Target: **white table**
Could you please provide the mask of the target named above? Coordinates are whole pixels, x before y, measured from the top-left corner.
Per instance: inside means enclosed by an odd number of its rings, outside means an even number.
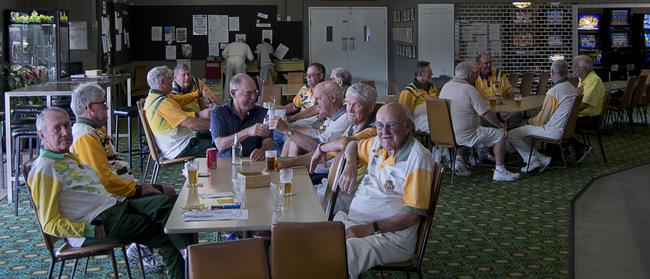
[[[90,82],[94,82],[106,89],[107,93],[108,118],[106,127],[109,135],[112,133],[112,126],[113,93],[112,86],[126,82],[127,106],[131,106],[131,78],[129,74],[111,76],[106,80],[87,79],[75,80],[65,79],[65,80],[42,83],[14,90],[15,91],[5,92],[5,142],[7,161],[5,169],[5,185],[8,192],[7,199],[9,203],[13,203],[13,167],[11,158],[14,157],[13,153],[11,135],[11,99],[18,97],[46,97],[46,103],[49,107],[53,96],[70,96],[75,88],[82,83]]]
[[[273,223],[280,222],[313,222],[326,221],[326,217],[320,201],[315,196],[312,184],[305,167],[294,168],[294,176],[292,184],[292,196],[285,197],[285,206],[283,212],[279,213],[273,211],[270,187],[247,189],[245,206],[248,211],[248,220],[240,220],[196,221],[187,222],[183,221],[183,207],[186,203],[187,197],[187,187],[183,187],[181,191],[164,228],[166,233],[192,233],[205,232],[230,231],[270,230]],[[210,171],[210,177],[199,177],[198,182],[205,186],[199,188],[199,194],[206,194],[218,192],[232,192],[231,179],[235,173],[229,159],[218,159],[216,170]],[[246,159],[242,167],[244,171],[252,171],[264,169],[264,162],[251,162]],[[206,158],[199,158],[195,160],[199,166],[199,173],[206,173]],[[207,206],[215,204],[215,199],[200,200]],[[272,181],[279,182],[277,173],[272,173]]]

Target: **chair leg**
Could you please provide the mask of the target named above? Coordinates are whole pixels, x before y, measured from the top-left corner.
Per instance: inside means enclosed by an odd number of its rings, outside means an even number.
[[[527,167],[526,172],[529,173],[530,171],[529,167],[530,167],[531,160],[532,154],[535,144],[535,139],[533,138],[531,143],[530,150],[527,162]]]
[[[454,147],[450,148],[449,149],[450,153],[451,171],[452,176],[451,180],[451,184],[455,183],[454,182],[455,170],[455,164],[456,158],[455,160],[456,154],[456,148]]]
[[[139,260],[140,258],[139,264],[142,274],[142,278],[144,279],[146,278],[145,274],[145,270],[144,266],[141,252],[141,248],[139,244],[135,244],[137,245],[137,249],[136,249]]]
[[[567,168],[568,166],[566,160],[566,158],[563,145],[561,144],[559,144],[561,153],[561,155],[563,162],[564,167]]]
[[[118,270],[116,261],[113,249],[110,249],[109,253],[110,253],[113,269],[114,273],[114,277],[117,279],[119,278]]]
[[[132,279],[132,275],[131,271],[130,266],[126,252],[126,248],[123,246],[122,245],[121,252],[122,250],[122,255],[125,261],[126,268],[127,272],[127,275],[129,279]]]
[[[156,162],[154,162],[154,167],[152,175],[150,182],[150,184],[155,184],[157,180],[158,173],[160,168],[160,165]]]
[[[384,279],[384,274],[383,270],[380,270],[380,272],[382,279]]]
[[[13,196],[14,194],[14,215],[17,216],[18,214],[19,195],[20,181],[20,173],[21,155],[20,142],[20,137],[18,137],[16,141],[15,149],[15,153],[14,176],[15,176],[14,181]]]
[[[604,146],[602,142],[601,136],[599,132],[597,132],[596,135],[601,151],[602,156],[605,163],[607,163],[604,147]]]
[[[52,278],[53,273],[55,264],[56,264],[56,260],[53,258],[52,257],[51,262],[48,270],[48,274],[47,278],[49,279]]]
[[[405,271],[407,279],[410,279],[410,272],[406,271],[406,273]]]
[[[147,175],[151,161],[151,157],[149,156],[147,156],[146,165],[146,167],[145,167],[141,181],[146,181],[147,177]]]
[[[71,277],[69,278],[73,279],[74,279],[74,278],[76,271],[77,266],[79,258],[76,258],[74,262],[74,263],[71,275]]]
[[[86,257],[85,261],[84,274],[85,275],[87,274],[88,262],[89,264],[90,257]]]
[[[421,270],[418,269],[417,273],[418,277],[418,279],[423,279],[423,276]]]
[[[132,145],[131,122],[131,118],[129,115],[127,118],[127,129],[128,140],[127,144],[128,160],[129,166],[131,169],[133,168],[132,163],[132,156],[133,154]]]
[[[62,275],[63,269],[65,264],[65,260],[61,260],[61,265],[59,271],[58,278],[60,279]]]

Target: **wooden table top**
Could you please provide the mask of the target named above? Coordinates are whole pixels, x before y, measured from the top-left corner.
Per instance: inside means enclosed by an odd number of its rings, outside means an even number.
[[[522,97],[522,102],[521,106],[517,106],[514,100],[508,99],[504,99],[502,104],[499,104],[492,110],[497,113],[507,113],[522,112],[534,109],[541,108],[545,97],[545,95],[533,95]]]
[[[292,195],[285,198],[285,206],[283,211],[279,213],[273,211],[270,187],[247,189],[246,194],[245,207],[248,211],[248,220],[195,221],[187,222],[183,221],[183,207],[187,200],[187,187],[183,187],[181,191],[165,226],[165,233],[194,233],[203,232],[228,231],[270,230],[272,224],[276,222],[314,222],[327,220],[320,201],[316,198],[311,181],[305,167],[294,168],[294,176],[292,184]],[[208,194],[218,192],[232,192],[232,176],[236,174],[237,169],[233,167],[229,158],[218,158],[217,163],[217,169],[209,172],[211,176],[198,178],[198,182],[205,186],[199,188],[199,194]],[[240,170],[247,171],[263,170],[265,162],[252,162],[245,160]],[[199,164],[199,173],[207,173],[206,158],[198,158],[194,160]],[[201,199],[202,203],[208,206],[216,204],[216,199]],[[271,181],[279,182],[277,171],[272,176]]]

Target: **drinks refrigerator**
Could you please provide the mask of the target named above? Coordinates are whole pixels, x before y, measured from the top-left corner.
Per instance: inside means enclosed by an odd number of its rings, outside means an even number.
[[[70,57],[69,40],[68,11],[62,10],[6,10],[7,29],[6,36],[7,59],[13,71],[24,66],[31,66],[39,76],[41,81],[52,81],[69,76],[69,61]]]

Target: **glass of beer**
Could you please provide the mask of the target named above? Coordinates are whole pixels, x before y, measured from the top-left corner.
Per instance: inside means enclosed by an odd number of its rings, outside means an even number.
[[[289,196],[291,193],[292,182],[293,176],[293,169],[288,168],[290,169],[280,169],[279,171],[280,183],[284,184],[284,190],[285,196]]]
[[[491,109],[495,109],[496,107],[497,101],[497,97],[493,95],[489,97],[489,101]]]
[[[277,157],[277,151],[275,150],[269,150],[265,151],[266,165],[266,169],[264,169],[268,172],[276,171]]]
[[[198,164],[197,164],[193,161],[189,161],[185,163],[184,168],[185,166],[186,177],[188,181],[188,185],[194,186],[197,185],[198,175]]]
[[[198,187],[197,183],[198,175],[198,165],[193,161],[187,161],[184,166],[185,173],[188,181],[187,187],[188,191],[187,197],[184,208],[185,210],[202,209],[203,207],[200,201],[198,194]]]
[[[515,94],[514,97],[515,102],[517,107],[521,107],[522,103],[522,95],[520,94]]]

